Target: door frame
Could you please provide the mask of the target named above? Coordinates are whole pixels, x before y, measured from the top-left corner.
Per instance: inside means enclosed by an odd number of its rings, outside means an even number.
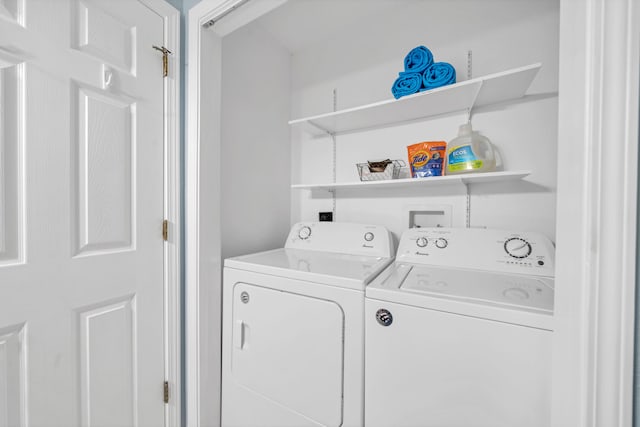
[[[220,121],[219,96],[202,97],[203,102],[212,101],[217,97],[217,102],[200,109],[202,51],[210,51],[210,57],[221,57],[221,46],[214,36],[203,30],[203,26],[216,12],[219,1],[202,0],[189,11],[187,28],[188,58],[187,79],[186,145],[185,198],[185,326],[186,423],[187,427],[220,426],[221,380],[221,326],[222,320],[220,202]],[[206,62],[210,83],[207,87],[220,94],[221,62]],[[201,142],[201,115],[206,117],[211,114],[208,120],[202,121],[203,126],[212,121],[210,129],[205,130],[207,145]],[[200,168],[201,162],[208,162],[207,167]],[[208,49],[203,49],[202,44],[209,44]],[[207,155],[200,153],[208,149]]]
[[[190,427],[211,426],[220,426],[221,386],[222,261],[221,255],[220,168],[220,140],[221,60],[221,38],[225,35],[286,2],[288,0],[261,0],[255,3],[244,0],[202,0],[189,10],[187,29],[188,33],[187,46],[188,55],[187,84],[187,129],[185,185],[185,353],[186,425]],[[233,11],[223,24],[211,27],[204,25],[217,17],[225,16]],[[203,90],[207,96],[199,96]]]
[[[559,129],[557,215],[556,291],[555,295],[556,331],[554,338],[553,427],[598,426],[625,427],[633,424],[634,334],[637,253],[638,189],[638,145],[640,78],[640,4],[635,0],[561,0],[560,21]]]
[[[558,155],[556,284],[552,423],[553,427],[613,426],[630,426],[633,409],[633,375],[638,167],[638,116],[640,29],[640,7],[635,0],[560,0],[560,54]],[[219,408],[210,408],[220,402],[220,351],[221,295],[219,152],[220,90],[220,38],[202,26],[213,18],[229,12],[247,0],[203,0],[190,10],[188,21],[188,121],[186,171],[186,308],[187,312],[186,343],[187,426],[219,425]],[[208,97],[199,97],[204,87]],[[254,17],[244,17],[246,23]]]
[[[180,30],[181,12],[165,0],[138,0],[163,19],[163,45],[170,51],[168,75],[164,80],[164,123],[163,127],[164,143],[164,204],[164,217],[168,222],[168,239],[164,245],[164,325],[164,360],[165,380],[169,385],[169,403],[165,405],[165,427],[177,427],[181,425],[182,409],[182,379],[181,368],[182,364],[181,291],[181,206],[182,195],[181,182],[181,162],[180,143],[181,139],[180,112],[180,65],[181,61],[180,40]],[[160,383],[158,397],[162,396]],[[162,227],[159,223],[158,231],[160,234]]]

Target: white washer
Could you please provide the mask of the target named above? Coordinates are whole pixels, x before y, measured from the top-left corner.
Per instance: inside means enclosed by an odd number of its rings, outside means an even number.
[[[554,245],[539,233],[523,233],[478,229],[409,229],[402,236],[395,262],[367,286],[365,308],[366,350],[365,363],[365,424],[369,427],[544,427],[550,425],[551,361],[551,346],[553,326],[554,272]]]
[[[294,224],[283,248],[225,260],[223,290],[222,424],[226,427],[237,426],[285,427],[322,426],[362,426],[364,410],[364,290],[366,285],[392,262],[394,251],[390,233],[382,226],[321,222]]]

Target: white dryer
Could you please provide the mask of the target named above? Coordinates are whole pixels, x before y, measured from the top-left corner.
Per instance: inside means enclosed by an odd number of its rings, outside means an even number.
[[[294,224],[283,248],[225,260],[223,290],[222,425],[226,427],[245,427],[362,426],[364,410],[364,287],[392,262],[394,253],[391,235],[385,228],[371,225],[320,222]]]
[[[478,229],[409,229],[402,236],[395,262],[368,286],[366,291],[365,424],[369,427],[544,427],[550,424],[551,363],[554,287],[554,245],[539,233],[523,233]]]

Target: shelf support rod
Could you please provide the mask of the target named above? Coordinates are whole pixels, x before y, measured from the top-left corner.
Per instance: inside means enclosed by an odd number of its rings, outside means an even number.
[[[335,133],[330,133],[332,141],[332,178],[334,185],[337,180],[337,138]],[[333,219],[337,221],[337,203],[336,192],[335,188],[331,190],[332,200],[332,205]],[[333,88],[333,112],[337,111],[337,88]]]
[[[237,9],[250,1],[251,0],[241,0],[227,10],[223,12],[219,15],[212,19],[211,19],[203,24],[202,23],[203,28],[207,29],[213,26],[217,22],[233,12]]]
[[[466,219],[465,224],[466,228],[470,228],[471,224],[471,200],[469,188],[469,184],[466,181],[462,180],[464,187],[465,185],[466,199]]]

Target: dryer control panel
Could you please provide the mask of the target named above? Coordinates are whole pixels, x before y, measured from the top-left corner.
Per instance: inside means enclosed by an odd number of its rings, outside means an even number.
[[[536,275],[554,277],[554,265],[555,247],[547,237],[538,232],[518,232],[488,229],[446,228],[415,228],[405,231],[402,235],[397,256],[398,261],[437,266]]]
[[[291,229],[284,248],[313,250],[317,251],[392,258],[395,254],[391,233],[384,227],[373,225],[333,222],[302,222],[294,225]]]

